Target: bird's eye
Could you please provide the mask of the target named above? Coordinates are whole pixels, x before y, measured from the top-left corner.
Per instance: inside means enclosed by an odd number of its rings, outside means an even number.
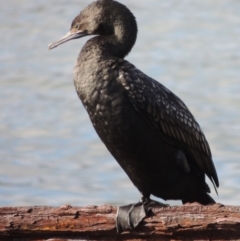
[[[76,24],[75,27],[77,30],[79,28],[79,24]]]

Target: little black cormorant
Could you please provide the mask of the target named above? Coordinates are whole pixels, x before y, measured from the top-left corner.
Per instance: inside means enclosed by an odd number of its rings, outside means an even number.
[[[95,130],[107,148],[143,196],[140,202],[119,208],[117,220],[118,231],[136,226],[142,219],[153,202],[150,198],[150,194],[166,200],[173,199],[180,199],[183,203],[190,202],[198,202],[204,205],[215,202],[209,195],[210,190],[205,181],[205,173],[212,182],[215,188],[219,186],[217,174],[213,162],[209,145],[199,125],[183,101],[160,83],[146,75],[123,58],[131,51],[136,40],[137,34],[137,26],[135,18],[126,6],[113,0],[98,0],[86,7],[73,21],[69,33],[56,42],[49,45],[49,50],[72,39],[80,38],[89,35],[97,35],[86,42],[79,55],[74,70],[74,82],[77,93],[88,113]]]

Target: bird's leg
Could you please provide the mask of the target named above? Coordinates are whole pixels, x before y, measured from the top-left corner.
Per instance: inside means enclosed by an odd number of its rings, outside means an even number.
[[[120,233],[125,230],[130,229],[132,229],[138,226],[138,225],[144,218],[148,216],[148,214],[151,209],[152,208],[157,206],[164,207],[169,206],[167,205],[150,199],[150,195],[143,195],[138,203],[126,205],[127,206],[120,206],[117,213],[116,222],[117,231]]]
[[[158,207],[167,207],[170,205],[162,203],[155,200],[150,199],[150,197],[149,196],[145,197],[147,196],[142,196],[141,200],[140,198],[140,204],[142,201],[142,203],[145,207],[147,210],[148,212],[151,208]]]

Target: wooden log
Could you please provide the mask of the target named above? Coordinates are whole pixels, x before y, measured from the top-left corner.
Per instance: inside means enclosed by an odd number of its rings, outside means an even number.
[[[147,218],[135,229],[119,234],[116,232],[115,223],[115,219],[117,208],[112,206],[100,206],[72,207],[67,205],[60,208],[39,206],[33,207],[4,207],[0,208],[0,239],[3,240],[27,241],[34,240],[49,240],[53,241],[74,240],[129,240],[133,241],[148,240],[207,240],[211,239],[230,240],[228,239],[240,240],[240,207],[236,206],[226,206],[219,204],[204,206],[195,203],[181,206],[175,206],[163,208],[154,208],[151,216]]]

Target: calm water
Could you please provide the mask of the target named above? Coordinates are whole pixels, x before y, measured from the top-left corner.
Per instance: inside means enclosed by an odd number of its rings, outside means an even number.
[[[100,204],[123,204],[137,201],[140,197],[137,191],[98,138],[81,103],[76,95],[72,79],[72,70],[79,51],[88,38],[77,40],[62,45],[50,52],[47,47],[50,42],[56,40],[68,31],[72,20],[90,1],[71,0],[71,6],[67,0],[38,1],[22,0],[8,0],[1,4],[0,13],[0,30],[1,34],[0,55],[0,160],[0,205],[62,205],[67,203],[75,205]],[[138,39],[135,47],[127,59],[143,71],[163,83],[185,101],[202,127],[210,144],[220,181],[219,196],[212,192],[212,196],[219,202],[229,204],[239,204],[240,192],[240,46],[240,2],[236,0],[184,0],[180,2],[176,0],[152,0],[140,2],[136,0],[122,0],[121,2],[129,6],[137,18],[139,29]]]

